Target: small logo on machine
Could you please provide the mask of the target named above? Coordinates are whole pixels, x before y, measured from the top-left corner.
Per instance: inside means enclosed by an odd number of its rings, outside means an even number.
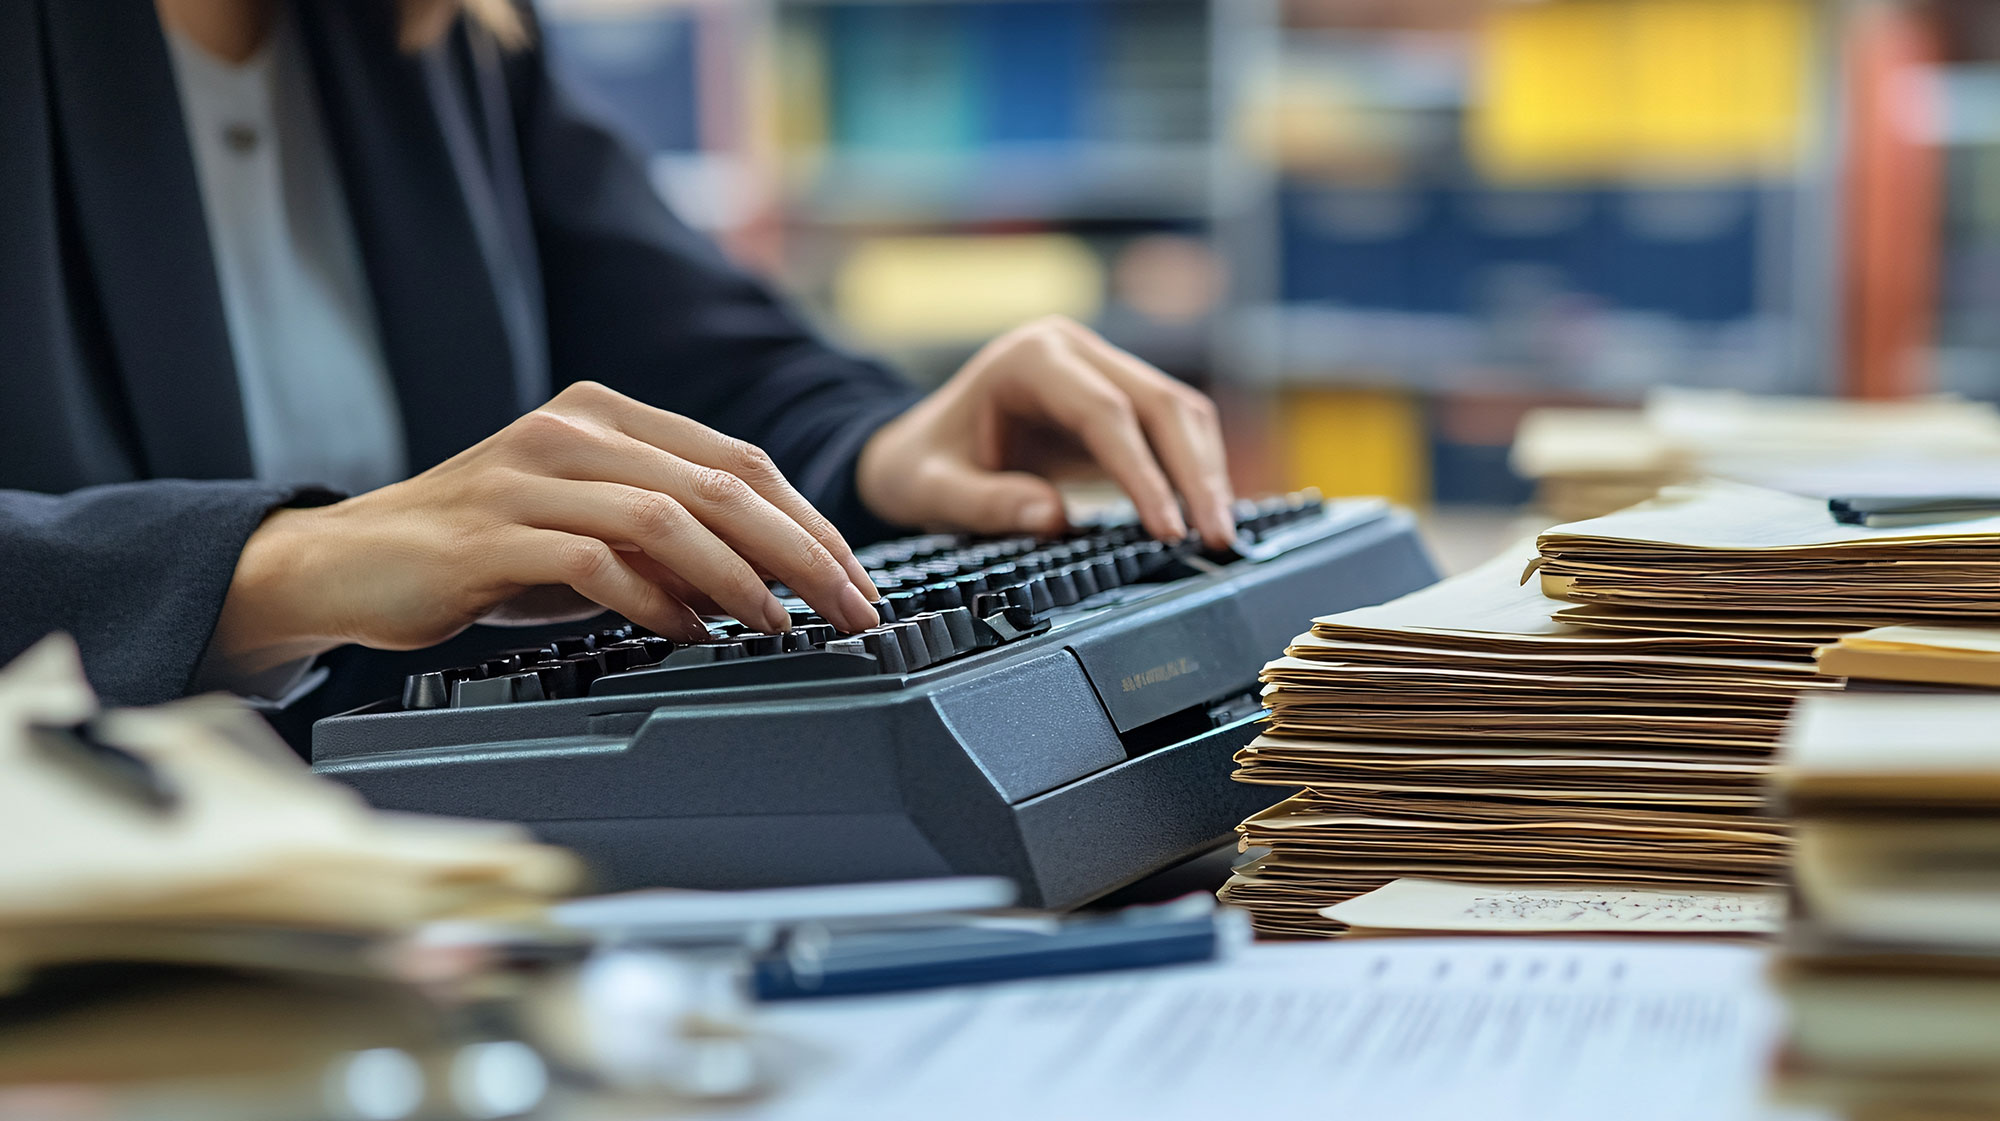
[[[1122,678],[1123,692],[1130,693],[1189,674],[1196,673],[1201,667],[1197,661],[1184,657]]]

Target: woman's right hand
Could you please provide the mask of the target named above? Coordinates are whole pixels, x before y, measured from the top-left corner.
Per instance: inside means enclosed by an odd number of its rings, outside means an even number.
[[[835,626],[852,633],[876,625],[876,590],[836,529],[791,486],[761,449],[592,383],[579,383],[483,442],[414,478],[321,508],[279,509],[247,540],[210,648],[239,672],[254,673],[350,643],[385,649],[412,649],[439,643],[485,617],[521,622],[584,618],[602,606],[666,637],[699,641],[705,633],[696,612],[720,612],[769,631],[783,630],[790,622],[763,577],[782,581]]]

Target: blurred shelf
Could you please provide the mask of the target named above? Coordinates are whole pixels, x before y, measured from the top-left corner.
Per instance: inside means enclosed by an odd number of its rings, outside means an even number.
[[[1636,399],[1651,385],[1727,386],[1750,392],[1797,392],[1789,380],[1791,329],[1781,317],[1766,317],[1712,324],[1695,324],[1660,314],[1604,309],[1560,320],[1488,320],[1465,315],[1299,305],[1242,308],[1226,329],[1238,359],[1229,372],[1239,385],[1392,388],[1424,393],[1519,393],[1578,392],[1613,400]]]
[[[1473,43],[1462,33],[1367,30],[1289,29],[1277,45],[1277,75],[1280,81],[1332,81],[1337,96],[1349,107],[1433,112],[1464,110],[1468,105],[1474,65]]]
[[[872,322],[840,301],[842,270],[872,241],[1043,235],[1074,237],[1101,258],[1104,313],[1092,324],[1118,344],[1174,372],[1265,390],[1290,386],[1393,389],[1410,394],[1565,393],[1633,400],[1655,383],[1811,392],[1800,372],[1824,369],[1801,322],[1816,308],[1806,234],[1816,212],[1790,179],[1632,180],[1622,173],[1531,184],[1483,176],[1473,141],[1472,99],[1488,90],[1477,23],[1405,21],[1390,3],[1339,4],[1341,27],[1299,26],[1287,4],[1239,0],[544,0],[577,33],[552,35],[649,129],[655,183],[692,225],[748,244],[827,327],[936,381],[983,343],[933,311],[937,299],[979,308],[977,282],[1005,275],[980,261],[949,282],[908,286],[915,315]],[[1144,259],[1120,273],[1127,246],[1157,233],[1190,239],[1215,256],[1222,310],[1197,323],[1163,326],[1131,310],[1132,275],[1153,276]],[[1999,142],[2000,69],[1991,63],[1942,66],[1923,77],[1951,110],[1938,129],[1968,163]],[[1988,332],[1946,333],[1950,369],[1966,384],[2000,384]],[[1015,287],[1043,295],[1056,285],[1037,277]]]
[[[1209,145],[1023,144],[993,145],[966,151],[846,151],[793,158],[794,177],[802,181],[789,200],[790,217],[797,222],[836,225],[906,226],[969,223],[1096,221],[1166,222],[1203,220],[1209,214],[1212,150]]]

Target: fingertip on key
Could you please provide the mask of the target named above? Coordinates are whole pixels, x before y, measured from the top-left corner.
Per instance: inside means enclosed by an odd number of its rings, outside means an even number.
[[[878,610],[860,589],[848,585],[839,592],[839,621],[846,633],[860,633],[877,625],[880,620]]]
[[[1211,512],[1211,520],[1216,532],[1222,539],[1221,546],[1225,547],[1233,543],[1237,533],[1235,517],[1232,508],[1232,500],[1222,499],[1215,504]]]
[[[792,624],[789,614],[774,597],[765,606],[764,634],[779,634],[789,630]]]
[[[707,642],[711,637],[705,628],[696,620],[675,615],[648,622],[642,619],[634,619],[654,632],[673,641],[685,643]]]
[[[865,602],[880,598],[881,594],[864,567],[857,560],[842,560],[842,567],[849,581],[862,596]]]
[[[1203,530],[1202,536],[1206,547],[1215,550],[1226,550],[1234,547],[1237,542],[1237,535],[1233,520],[1226,520],[1219,523],[1213,523]]]

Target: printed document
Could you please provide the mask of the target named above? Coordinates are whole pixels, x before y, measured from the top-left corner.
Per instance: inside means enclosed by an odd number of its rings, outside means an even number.
[[[1418,939],[1255,946],[1222,963],[890,997],[802,1002],[768,1009],[764,1024],[813,1054],[786,1091],[738,1116],[771,1119],[1063,1121],[1072,1118],[1210,1121],[1234,1117],[1338,1117],[1340,1121],[1666,1119],[1763,1117],[1758,1099],[1777,1019],[1762,980],[1765,955],[1750,947],[1576,940]]]

